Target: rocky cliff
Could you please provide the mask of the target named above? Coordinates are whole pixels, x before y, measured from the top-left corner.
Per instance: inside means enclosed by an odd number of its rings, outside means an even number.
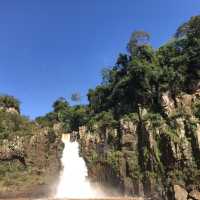
[[[168,91],[162,95],[162,113],[152,113],[147,109],[140,107],[138,113],[133,113],[119,120],[117,128],[107,127],[102,128],[96,123],[92,129],[88,127],[80,127],[79,132],[80,136],[81,152],[87,163],[90,179],[95,182],[99,182],[106,186],[118,188],[122,193],[127,195],[146,196],[155,199],[166,199],[170,200],[175,199],[179,200],[194,199],[200,199],[200,120],[199,115],[200,95],[200,91],[196,90],[193,94],[182,93],[173,99]]]
[[[51,193],[55,192],[55,185],[59,177],[59,172],[61,167],[60,163],[60,159],[62,148],[60,137],[60,133],[58,129],[42,128],[35,123],[28,129],[29,133],[20,134],[20,131],[9,133],[13,136],[4,137],[4,139],[0,139],[0,198],[15,197],[39,197],[51,195]],[[13,116],[15,113],[9,113],[9,116],[19,118],[21,116]],[[18,122],[19,126],[23,124]],[[6,119],[4,112],[4,120]],[[21,131],[24,129],[20,128]],[[26,126],[27,129],[27,123]]]

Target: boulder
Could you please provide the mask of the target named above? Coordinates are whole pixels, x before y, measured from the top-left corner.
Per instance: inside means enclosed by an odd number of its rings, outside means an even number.
[[[187,200],[188,194],[186,190],[182,187],[178,185],[174,185],[174,194],[175,200]]]
[[[200,192],[196,190],[194,190],[189,193],[189,197],[194,200],[200,200]]]

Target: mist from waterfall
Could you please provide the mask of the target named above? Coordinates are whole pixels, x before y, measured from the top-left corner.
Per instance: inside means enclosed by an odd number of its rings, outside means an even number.
[[[93,188],[89,181],[90,180],[87,180],[88,173],[87,168],[85,162],[83,158],[79,156],[79,145],[77,141],[73,142],[70,141],[70,134],[66,134],[62,136],[62,140],[65,146],[63,152],[61,161],[63,166],[63,170],[61,173],[60,180],[57,189],[56,198],[94,198],[99,196],[99,193],[96,188]]]

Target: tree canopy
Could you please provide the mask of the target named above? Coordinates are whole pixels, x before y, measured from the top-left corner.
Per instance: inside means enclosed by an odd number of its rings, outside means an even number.
[[[114,66],[108,69],[104,69],[102,75],[103,83],[94,89],[90,89],[88,93],[89,106],[91,113],[98,113],[104,111],[112,111],[116,118],[124,114],[137,111],[139,105],[143,106],[147,106],[157,111],[159,108],[161,94],[168,90],[173,97],[183,91],[190,92],[200,86],[200,16],[190,18],[190,20],[179,27],[171,41],[156,50],[150,46],[150,34],[143,31],[137,31],[133,32],[127,46],[128,52],[119,55]]]
[[[13,108],[17,110],[19,113],[20,111],[20,104],[19,100],[12,96],[8,95],[4,95],[0,96],[0,107],[3,108],[7,109],[9,108]]]
[[[88,106],[69,106],[68,102],[63,97],[54,102],[53,107],[53,112],[48,113],[45,117],[51,121],[55,121],[64,123],[69,131],[73,129],[77,130],[79,126],[85,123],[89,123],[100,116],[104,118],[112,115],[114,120],[118,119],[124,115],[130,113],[135,113],[139,112],[140,107],[146,107],[152,112],[161,112],[161,97],[163,93],[167,91],[173,99],[181,92],[192,92],[200,87],[200,16],[195,16],[179,27],[173,37],[169,42],[157,49],[153,48],[150,43],[150,34],[144,31],[137,31],[133,32],[127,46],[127,52],[119,54],[114,65],[102,70],[102,83],[93,89],[89,89],[87,96],[88,96]],[[70,100],[76,101],[80,101],[80,93],[73,93]],[[43,118],[38,121],[44,121]]]

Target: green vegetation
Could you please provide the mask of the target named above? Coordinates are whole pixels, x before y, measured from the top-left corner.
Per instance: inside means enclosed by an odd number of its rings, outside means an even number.
[[[120,171],[119,172],[120,168],[120,162],[122,155],[123,154],[119,151],[110,151],[108,152],[107,153],[106,162],[111,166],[115,173],[119,175]]]
[[[193,106],[193,112],[196,117],[200,120],[200,102],[195,102]]]
[[[0,97],[0,108],[3,109],[7,109],[12,108],[16,109],[16,111],[20,112],[20,104],[19,100],[12,96],[7,95],[3,95],[1,96]]]
[[[79,105],[71,107],[65,98],[61,97],[53,103],[53,111],[49,113],[48,112],[45,116],[36,118],[36,122],[42,126],[43,127],[47,126],[52,127],[54,124],[59,123],[63,124],[63,127],[65,131],[79,130],[78,129],[78,128],[86,123],[87,119],[87,108],[88,107]]]
[[[165,181],[166,175],[170,180],[174,179],[195,182],[199,173],[199,151],[196,132],[198,120],[200,120],[200,103],[197,101],[193,102],[192,111],[194,115],[194,121],[191,117],[192,113],[187,113],[183,106],[178,106],[177,97],[183,93],[192,93],[200,88],[200,15],[192,18],[178,28],[173,38],[166,44],[155,50],[150,44],[150,35],[143,31],[134,31],[127,45],[127,53],[120,53],[114,66],[102,69],[102,83],[95,88],[88,91],[88,105],[80,105],[70,106],[67,100],[62,97],[57,99],[52,106],[52,111],[43,116],[39,117],[33,122],[26,118],[20,115],[20,104],[18,100],[11,96],[0,96],[0,143],[5,139],[12,139],[13,136],[28,136],[32,134],[36,128],[48,130],[48,143],[45,147],[45,159],[48,160],[48,153],[50,144],[56,140],[56,135],[52,132],[56,125],[61,125],[62,131],[67,132],[78,131],[80,126],[85,126],[90,133],[91,140],[86,142],[91,143],[91,149],[86,154],[88,165],[92,165],[100,160],[101,162],[110,166],[118,177],[124,169],[127,176],[133,180],[149,178],[156,179]],[[4,186],[11,184],[9,178],[16,179],[16,183],[26,181],[22,175],[19,179],[18,174],[26,173],[17,165],[12,166],[6,163],[0,166],[0,177],[4,177]],[[163,92],[167,92],[172,100],[175,108],[171,112],[169,116],[165,111],[162,100]],[[190,144],[194,161],[190,170],[194,178],[185,175],[188,168],[188,163],[184,160],[190,156],[185,150]],[[81,97],[79,93],[73,93],[70,100],[80,103]],[[41,181],[38,175],[29,174],[36,182]],[[185,141],[187,140],[186,146],[181,146]],[[125,165],[122,170],[122,159]]]
[[[89,112],[94,115],[104,111],[113,113],[115,119],[118,119],[125,114],[136,112],[138,112],[138,106],[146,107],[154,112],[161,112],[160,101],[161,93],[165,91],[169,91],[173,99],[182,91],[191,91],[196,88],[200,78],[199,58],[200,56],[200,37],[198,28],[200,23],[200,16],[193,17],[183,26],[187,26],[187,30],[182,27],[178,28],[174,38],[170,42],[156,50],[151,47],[149,43],[150,38],[149,34],[141,31],[134,32],[128,44],[128,54],[120,54],[114,66],[108,69],[104,69],[102,73],[103,79],[102,85],[98,86],[94,89],[90,89],[88,94],[89,106]]]
[[[56,122],[63,122],[66,130],[78,130],[78,127],[85,124],[91,125],[97,118],[105,113],[112,115],[114,120],[117,120],[127,114],[134,113],[139,113],[141,107],[145,108],[152,113],[158,113],[163,115],[161,104],[161,95],[167,90],[173,99],[181,92],[191,92],[197,88],[200,80],[200,59],[200,36],[199,32],[200,16],[196,16],[191,18],[188,22],[180,26],[177,30],[173,38],[168,43],[156,50],[151,47],[150,42],[150,35],[143,31],[137,31],[132,34],[127,46],[127,53],[125,54],[120,53],[114,66],[102,69],[102,84],[88,91],[88,98],[89,102],[88,106],[78,106],[70,107],[66,99],[62,98],[58,99],[53,105],[53,111],[49,113],[44,117],[40,117],[35,120],[43,126],[50,126]],[[76,101],[80,101],[80,94],[75,92],[72,96],[72,100]]]
[[[41,119],[35,121],[50,121],[51,123],[58,122],[62,123],[67,131],[78,130],[79,126],[85,125],[91,134],[97,134],[102,141],[106,141],[106,148],[108,148],[107,158],[105,162],[109,163],[115,171],[119,170],[119,153],[129,146],[127,140],[124,148],[121,141],[122,132],[120,125],[122,119],[124,120],[126,128],[129,129],[128,124],[130,121],[137,126],[137,137],[133,139],[138,140],[138,155],[130,158],[127,162],[132,163],[129,165],[130,175],[133,179],[145,174],[164,174],[167,168],[164,154],[171,158],[172,165],[176,168],[175,159],[173,156],[173,152],[167,149],[178,147],[183,142],[180,138],[180,125],[177,119],[182,118],[185,127],[186,125],[186,119],[191,115],[182,107],[177,104],[177,97],[183,93],[192,93],[198,89],[200,85],[200,16],[190,18],[190,20],[179,27],[173,37],[169,42],[157,49],[153,48],[150,43],[150,35],[143,31],[139,31],[133,32],[127,46],[127,52],[119,54],[114,65],[102,70],[102,83],[93,89],[89,89],[87,96],[89,103],[87,106],[76,106],[70,107],[65,99],[60,99],[54,103],[54,110]],[[174,102],[175,109],[167,116],[162,103],[162,96],[166,91]],[[200,107],[198,102],[195,102],[192,110],[196,118],[200,118]],[[196,124],[189,124],[190,133],[194,135]],[[98,153],[93,151],[91,157],[92,161],[97,159]],[[72,97],[72,100],[79,101],[80,95],[75,93]],[[190,136],[194,142],[195,137]],[[198,151],[194,148],[194,152]]]
[[[55,180],[49,180],[58,172],[54,171],[51,175],[51,172],[44,173],[51,165],[56,165],[55,159],[56,160],[55,156],[56,152],[50,150],[53,145],[55,149],[56,136],[54,130],[50,128],[40,128],[35,121],[30,121],[27,117],[20,115],[20,105],[18,100],[11,96],[5,95],[7,96],[0,96],[0,189],[0,193],[4,192],[6,187],[9,191],[16,192],[20,190],[27,190],[27,187],[32,187],[35,185],[43,184],[43,185]],[[49,126],[51,122],[42,118],[40,118],[42,125]],[[64,106],[55,104],[55,110],[63,110]],[[57,152],[61,151],[61,149],[57,148]],[[54,168],[56,171],[56,167]]]
[[[19,101],[13,97],[11,96],[6,96],[0,96],[0,104],[2,109],[0,110],[0,144],[2,140],[1,139],[10,139],[14,136],[27,136],[32,134],[35,127],[35,126],[34,122],[31,122],[27,117],[23,116],[22,116],[18,113],[19,111],[20,113]],[[8,108],[13,108],[17,110],[18,112],[10,112],[10,111],[6,109],[10,109]]]

